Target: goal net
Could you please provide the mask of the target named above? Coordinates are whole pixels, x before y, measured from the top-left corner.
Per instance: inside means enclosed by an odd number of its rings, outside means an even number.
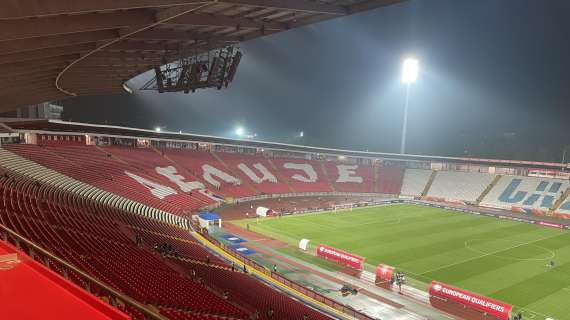
[[[333,207],[335,213],[341,211],[352,211],[355,205],[354,203],[348,203],[344,204],[335,204]]]

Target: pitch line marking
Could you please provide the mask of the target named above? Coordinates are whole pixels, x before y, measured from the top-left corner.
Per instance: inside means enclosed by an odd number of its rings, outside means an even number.
[[[515,308],[517,308],[524,314],[530,318],[534,318],[537,315],[544,317],[546,319],[548,319],[550,317],[544,314],[533,310],[525,307],[521,307],[513,304],[512,306]],[[530,315],[527,314],[530,313]]]
[[[554,251],[544,247],[528,243],[527,245],[535,247],[544,250],[550,254],[550,256],[545,258],[524,258],[508,257],[504,257],[497,255],[492,255],[500,259],[510,260],[517,261],[544,261],[553,259],[557,255]],[[483,239],[475,238],[477,239],[470,239],[465,242],[465,248],[471,251],[482,254],[487,254],[487,252],[481,250],[475,249],[469,246],[469,243],[479,240],[487,240]],[[504,241],[517,242],[520,244],[521,242],[516,240],[502,239],[496,239],[495,241]]]
[[[421,273],[418,275],[422,275],[436,271],[453,266],[461,264],[467,262],[475,260],[488,256],[494,255],[498,253],[506,251],[520,247],[526,245],[536,242],[553,238],[563,235],[563,233],[552,236],[550,236],[531,241],[523,243],[510,247],[481,255],[460,261],[449,264],[433,269]]]

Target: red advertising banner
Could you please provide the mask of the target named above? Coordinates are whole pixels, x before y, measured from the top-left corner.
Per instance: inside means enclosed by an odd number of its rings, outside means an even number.
[[[392,278],[394,267],[387,265],[383,264],[379,264],[376,269],[376,279],[375,281],[377,284],[380,283],[390,282]]]
[[[503,320],[509,320],[510,315],[512,310],[512,306],[503,302],[490,298],[485,297],[474,293],[450,286],[440,282],[432,281],[429,291],[430,295],[454,301],[467,306],[486,313]]]
[[[343,265],[351,267],[357,269],[362,269],[364,260],[365,258],[351,254],[342,250],[327,246],[322,244],[317,247],[317,255],[326,259],[331,260]]]
[[[537,222],[538,225],[554,228],[564,229],[564,225],[555,223],[551,223],[542,221]]]

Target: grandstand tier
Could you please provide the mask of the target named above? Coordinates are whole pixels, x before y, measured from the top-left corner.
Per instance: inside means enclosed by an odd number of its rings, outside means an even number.
[[[414,169],[406,169],[404,175],[401,193],[402,195],[411,196],[421,196],[424,189],[432,173],[432,170]]]
[[[552,210],[557,200],[564,196],[565,191],[570,187],[570,182],[566,180],[547,178],[516,176],[503,176],[484,198],[481,203],[488,206],[492,206],[500,208],[509,209],[516,207],[541,210],[545,211]],[[566,210],[567,202],[560,207],[561,210]]]
[[[273,194],[297,192],[333,192],[332,185],[336,191],[372,193],[373,178],[371,166],[328,162],[323,165],[318,161],[281,158],[267,159],[261,156],[251,156],[219,152],[214,155],[206,151],[165,149],[159,151],[146,148],[127,148],[123,147],[7,145],[5,149],[13,153],[78,180],[136,201],[142,202],[156,208],[180,215],[186,215],[191,211],[213,203],[226,197],[237,198],[254,196],[260,194]],[[401,181],[401,168],[386,167],[382,172],[379,192],[398,195]]]
[[[273,307],[276,316],[285,318],[288,313],[300,318],[306,313],[311,315],[311,319],[326,319],[329,318],[237,271],[224,271],[230,268],[224,261],[215,257],[186,232],[171,225],[121,211],[16,175],[5,173],[0,179],[0,222],[50,252],[142,303],[155,306],[165,314],[178,314],[183,320],[186,314],[192,319],[215,319],[225,317],[243,320],[256,310],[266,310],[269,304]],[[68,272],[68,278],[84,288],[85,283],[78,277],[53,261],[51,267],[61,273]],[[224,299],[220,293],[230,290],[233,299]],[[135,310],[126,309],[135,319],[140,317]],[[247,293],[239,291],[241,287],[248,287]]]
[[[474,202],[477,198],[494,179],[494,175],[484,173],[472,172],[440,171],[436,176],[428,192],[427,196],[443,198],[449,200],[457,200]]]

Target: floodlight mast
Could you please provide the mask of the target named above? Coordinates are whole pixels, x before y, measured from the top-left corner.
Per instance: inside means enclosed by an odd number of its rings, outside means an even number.
[[[419,69],[419,64],[418,60],[412,58],[408,58],[404,60],[402,71],[402,81],[406,86],[406,91],[403,122],[401,142],[400,151],[401,154],[405,154],[406,145],[407,125],[408,116],[409,102],[410,86],[417,80]]]

